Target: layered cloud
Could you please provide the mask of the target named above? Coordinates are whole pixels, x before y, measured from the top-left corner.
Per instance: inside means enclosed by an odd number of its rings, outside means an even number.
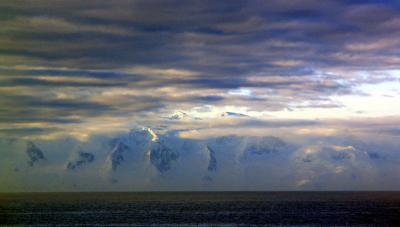
[[[2,18],[0,33],[1,52],[0,87],[2,110],[1,124],[3,128],[12,128],[17,123],[32,121],[63,130],[64,124],[113,117],[130,123],[132,115],[143,115],[134,121],[142,122],[144,110],[148,119],[171,113],[178,109],[189,110],[206,106],[222,108],[233,106],[266,115],[276,111],[322,109],[344,110],[338,118],[363,112],[368,113],[369,109],[353,110],[340,99],[334,97],[370,95],[368,91],[359,90],[363,84],[398,83],[398,35],[399,7],[398,3],[374,1],[362,2],[305,0],[301,1],[235,1],[235,3],[194,1],[189,3],[180,2],[132,1],[84,3],[76,1],[62,1],[56,4],[50,4],[46,1],[22,2],[5,1],[1,3]],[[246,89],[246,93],[234,92]]]

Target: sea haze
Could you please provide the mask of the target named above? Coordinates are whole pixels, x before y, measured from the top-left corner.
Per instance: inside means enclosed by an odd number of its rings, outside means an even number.
[[[65,225],[91,226],[95,225],[102,226],[108,225],[129,226],[259,226],[282,225],[350,225],[355,226],[382,225],[394,225],[400,222],[400,192],[135,192],[89,193],[0,193],[0,225],[22,226],[42,226]]]

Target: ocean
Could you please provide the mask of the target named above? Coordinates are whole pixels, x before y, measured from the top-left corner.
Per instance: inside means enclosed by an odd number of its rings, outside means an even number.
[[[92,193],[86,192],[84,193],[0,193],[0,226],[7,226],[322,226],[400,226],[400,192],[128,192]]]

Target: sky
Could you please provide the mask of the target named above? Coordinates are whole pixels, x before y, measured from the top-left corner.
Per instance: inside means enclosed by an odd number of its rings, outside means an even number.
[[[239,190],[364,189],[399,190],[399,171],[400,99],[400,2],[393,0],[291,0],[213,1],[109,0],[87,1],[68,0],[55,1],[16,1],[3,0],[0,4],[0,148],[1,179],[8,184],[0,187],[2,191],[53,190],[47,185],[53,185],[56,190],[130,190],[164,189],[213,190],[235,187]],[[69,162],[82,161],[81,150],[89,149],[101,166],[113,157],[120,143],[111,143],[115,147],[97,147],[119,138],[121,142],[135,130],[147,134],[147,142],[140,149],[125,141],[131,152],[151,154],[164,141],[169,146],[168,161],[161,157],[147,160],[148,164],[136,175],[149,180],[140,184],[131,184],[132,179],[126,176],[107,176],[102,186],[92,187],[83,183],[92,176],[104,175],[100,167],[92,168],[80,181],[64,173]],[[217,152],[221,160],[228,156],[237,157],[232,161],[226,160],[226,169],[214,177],[194,171],[194,175],[201,175],[198,182],[191,182],[189,176],[177,176],[176,172],[184,172],[193,167],[183,161],[187,150],[206,153],[204,165],[213,160],[211,153]],[[253,143],[257,148],[267,146],[270,151],[281,139],[285,144],[277,157],[261,158],[271,165],[291,167],[283,171],[270,166],[266,169],[247,155]],[[213,148],[213,141],[226,137],[242,145],[235,148]],[[352,163],[336,163],[330,159],[338,152],[348,152]],[[36,147],[46,158],[34,155],[34,161],[47,162],[42,169],[36,165],[29,165]],[[313,153],[319,161],[298,163],[299,157]],[[168,171],[160,171],[157,161],[168,165]],[[50,171],[53,177],[47,181],[40,180]],[[201,157],[187,155],[193,162]],[[192,144],[190,149],[175,144]],[[150,174],[143,169],[154,168]],[[233,184],[235,177],[243,180]],[[259,181],[270,177],[277,180]],[[355,178],[360,180],[349,186]],[[326,171],[326,175],[316,173]]]

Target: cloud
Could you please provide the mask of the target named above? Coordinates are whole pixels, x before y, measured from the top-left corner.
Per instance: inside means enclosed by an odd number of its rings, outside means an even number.
[[[20,32],[43,33],[81,33],[90,32],[104,34],[122,35],[129,36],[133,34],[133,31],[131,31],[113,26],[91,24],[75,23],[61,18],[53,17],[40,16],[26,17],[20,16],[13,19],[4,21],[0,32]]]
[[[56,86],[63,87],[101,87],[122,86],[126,86],[126,84],[124,83],[117,83],[99,82],[93,81],[95,82],[81,82],[76,80],[76,79],[72,81],[58,79],[58,80],[45,79],[25,78],[14,78],[16,79],[4,80],[0,84],[0,86],[5,86],[9,87],[16,86],[43,86],[58,87]]]
[[[39,134],[43,134],[55,131],[56,130],[58,129],[53,128],[48,128],[32,127],[28,128],[24,127],[18,127],[20,128],[14,127],[16,128],[0,128],[0,134],[5,137],[9,134],[16,135],[24,135]]]
[[[0,101],[3,106],[0,110],[0,124],[7,128],[20,124],[26,128],[39,123],[70,131],[72,126],[83,131],[98,128],[102,120],[107,119],[120,130],[120,125],[147,124],[190,130],[207,128],[197,122],[184,127],[178,122],[168,124],[159,119],[178,110],[189,111],[196,108],[219,109],[219,113],[240,110],[245,114],[260,116],[264,120],[242,123],[238,127],[256,128],[297,127],[295,133],[313,132],[308,128],[318,114],[311,114],[314,110],[327,109],[338,111],[338,118],[346,118],[355,111],[344,102],[338,102],[337,96],[364,95],[359,86],[386,82],[397,83],[399,78],[395,73],[400,62],[397,45],[399,13],[399,4],[395,2],[369,1],[323,1],[308,0],[284,1],[257,1],[213,2],[193,1],[189,3],[178,1],[167,2],[159,1],[99,1],[95,3],[72,0],[50,4],[46,1],[38,1],[34,5],[26,1],[19,3],[5,1],[0,8],[2,19],[0,23]],[[294,112],[298,117],[291,122],[284,123],[287,112]],[[282,114],[282,122],[276,123],[273,114]],[[233,90],[247,90],[246,94],[234,94]],[[336,125],[324,131],[332,132],[340,126]],[[226,130],[217,127],[209,130]],[[89,122],[98,124],[88,126]]]

